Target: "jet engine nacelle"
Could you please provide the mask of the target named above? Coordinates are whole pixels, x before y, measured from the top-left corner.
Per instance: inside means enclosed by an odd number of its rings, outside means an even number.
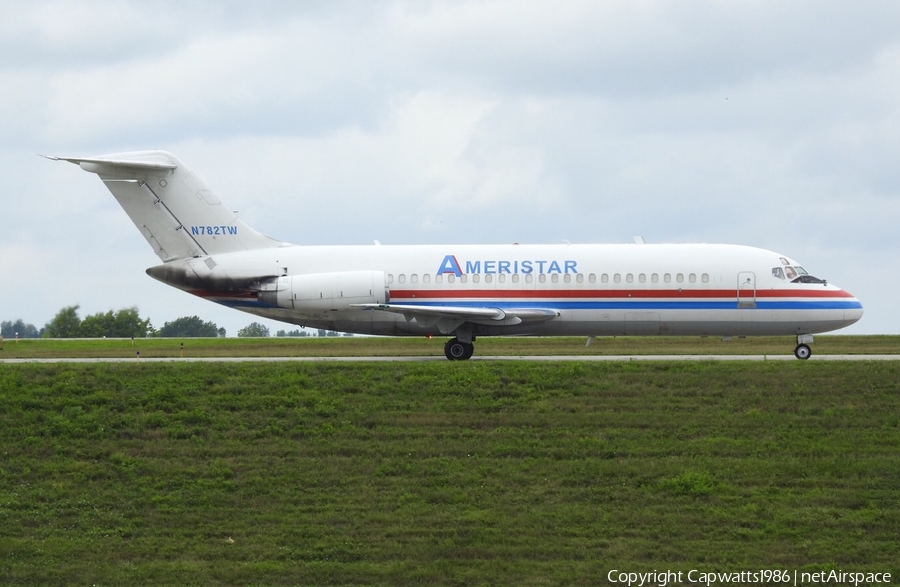
[[[349,310],[351,304],[376,303],[381,304],[389,302],[389,294],[385,273],[381,271],[352,271],[282,276],[265,282],[261,284],[258,296],[259,301],[275,306],[292,310],[321,312],[326,311]]]

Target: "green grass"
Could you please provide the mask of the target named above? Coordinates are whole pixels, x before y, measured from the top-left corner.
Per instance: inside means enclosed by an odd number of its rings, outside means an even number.
[[[636,571],[671,570],[830,569],[900,572],[900,366],[897,362],[641,363],[186,364],[0,365],[0,576],[4,585],[599,585],[611,569]]]
[[[446,338],[341,337],[337,338],[274,338],[235,338],[213,339],[160,339],[156,338],[132,340],[24,339],[17,342],[6,340],[0,358],[24,358],[93,357],[112,358],[135,357],[138,351],[145,357],[274,356],[443,356],[443,348]],[[762,337],[740,338],[725,342],[718,338],[680,337],[598,337],[590,347],[585,346],[586,338],[568,337],[488,337],[477,339],[476,356],[562,355],[738,354],[791,355],[796,344],[794,337]],[[815,354],[900,354],[900,336],[824,336],[816,336],[812,349]]]

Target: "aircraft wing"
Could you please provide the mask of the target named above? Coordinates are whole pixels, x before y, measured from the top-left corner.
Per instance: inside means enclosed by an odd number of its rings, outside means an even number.
[[[483,307],[443,306],[393,304],[353,304],[352,307],[401,314],[408,320],[415,320],[424,326],[435,324],[450,326],[455,323],[454,328],[466,322],[495,325],[515,325],[524,322],[539,322],[548,321],[560,315],[558,311],[546,309],[530,309],[526,308],[506,309]]]

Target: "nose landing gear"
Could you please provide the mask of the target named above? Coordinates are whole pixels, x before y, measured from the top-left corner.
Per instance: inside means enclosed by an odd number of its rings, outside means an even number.
[[[798,344],[794,351],[795,356],[799,359],[804,360],[808,359],[811,356],[812,352],[809,346],[805,344]]]
[[[457,338],[453,338],[446,343],[444,347],[445,356],[451,361],[460,360],[468,360],[474,354],[474,346],[471,342],[467,343],[461,341]]]
[[[802,360],[808,360],[812,353],[809,343],[813,343],[813,337],[810,333],[809,335],[801,335],[797,336],[797,345],[794,351],[795,357]]]

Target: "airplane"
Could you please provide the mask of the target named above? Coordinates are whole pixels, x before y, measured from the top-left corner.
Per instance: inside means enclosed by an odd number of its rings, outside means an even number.
[[[796,335],[795,357],[808,360],[814,335],[846,327],[860,320],[864,307],[851,293],[812,275],[789,256],[750,246],[723,244],[392,245],[300,246],[267,237],[245,224],[177,157],[165,151],[139,151],[92,157],[46,157],[58,161],[67,161],[98,175],[163,262],[146,270],[152,278],[205,299],[259,316],[301,326],[360,334],[402,336],[450,336],[443,350],[449,360],[469,360],[478,336],[588,336],[588,345],[598,336],[720,336],[724,338],[766,335]]]

